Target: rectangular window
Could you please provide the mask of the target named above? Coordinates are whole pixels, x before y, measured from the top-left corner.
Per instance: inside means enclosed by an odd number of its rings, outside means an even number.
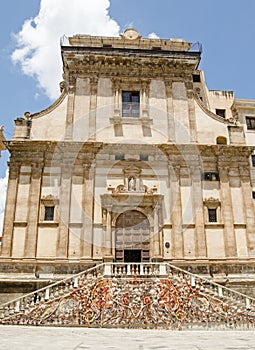
[[[139,118],[140,114],[140,93],[137,91],[123,91],[122,94],[122,117],[127,118],[131,117],[132,118]]]
[[[252,166],[255,167],[255,155],[252,155],[251,158],[252,162]]]
[[[208,208],[208,221],[211,222],[217,222],[217,216],[216,209],[212,209]]]
[[[143,161],[148,161],[148,155],[144,154],[140,154],[140,160]]]
[[[124,154],[116,154],[115,156],[115,160],[124,160],[125,158]]]
[[[200,75],[201,74],[193,74],[193,82],[201,82]]]
[[[255,199],[255,191],[252,191],[252,198]]]
[[[219,181],[219,174],[216,172],[203,172],[202,175],[202,180],[209,181]]]
[[[54,206],[45,206],[44,222],[45,221],[54,221]]]
[[[225,118],[225,109],[216,109],[216,114],[219,116],[223,118]]]
[[[250,130],[255,130],[255,117],[247,117],[246,115],[246,119],[247,129]]]

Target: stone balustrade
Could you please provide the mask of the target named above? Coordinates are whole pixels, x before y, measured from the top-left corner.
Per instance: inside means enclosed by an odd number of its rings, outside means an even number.
[[[198,276],[167,263],[105,263],[21,297],[0,306],[0,323],[5,324],[61,325],[106,327],[147,328],[188,329],[192,328],[223,329],[253,329],[255,324],[255,299]]]

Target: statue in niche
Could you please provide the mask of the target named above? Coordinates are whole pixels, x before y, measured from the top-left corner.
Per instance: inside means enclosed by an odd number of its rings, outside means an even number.
[[[136,191],[136,181],[134,177],[132,177],[129,179],[128,186],[128,190],[131,191]]]

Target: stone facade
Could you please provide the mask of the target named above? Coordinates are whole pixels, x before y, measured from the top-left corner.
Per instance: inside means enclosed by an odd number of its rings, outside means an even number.
[[[255,186],[255,101],[235,99],[232,91],[208,91],[203,73],[198,67],[202,52],[192,50],[192,44],[180,39],[143,39],[135,29],[128,29],[118,38],[98,37],[78,35],[69,38],[69,45],[61,47],[64,81],[60,84],[61,96],[52,106],[36,114],[26,113],[15,121],[14,138],[7,143],[10,151],[9,178],[0,262],[1,276],[25,276],[30,281],[56,278],[64,274],[76,272],[102,261],[132,262],[167,261],[209,276],[231,276],[241,280],[253,278],[255,266],[255,215],[253,193]]]
[[[0,158],[1,156],[1,151],[4,150],[6,149],[4,148],[6,148],[4,144],[5,138],[3,134],[4,127],[2,126],[0,126]]]

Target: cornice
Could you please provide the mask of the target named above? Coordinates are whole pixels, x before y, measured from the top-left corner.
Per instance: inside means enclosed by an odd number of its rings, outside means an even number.
[[[227,119],[220,117],[212,112],[208,109],[207,108],[201,100],[197,94],[194,94],[194,99],[195,101],[198,105],[204,112],[205,113],[210,117],[219,122],[230,126],[237,126],[237,120],[235,117]]]
[[[32,119],[36,119],[41,117],[47,114],[48,114],[57,108],[63,101],[68,94],[67,90],[65,87],[62,91],[60,96],[59,97],[52,105],[41,111],[30,115],[30,116]]]
[[[101,76],[113,77],[117,76],[130,77],[148,78],[155,77],[168,77],[169,75],[176,76],[181,76],[191,74],[197,66],[198,62],[197,57],[179,57],[175,55],[170,57],[158,56],[159,57],[137,55],[130,53],[126,56],[121,55],[119,56],[107,56],[102,53],[98,55],[90,53],[88,54],[74,54],[65,56],[64,66],[64,70],[71,76],[79,75],[88,77],[94,74],[98,74]]]

